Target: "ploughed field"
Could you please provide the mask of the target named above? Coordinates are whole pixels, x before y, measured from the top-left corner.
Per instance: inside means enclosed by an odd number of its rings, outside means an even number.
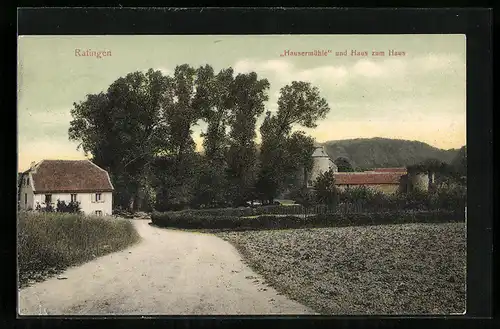
[[[268,230],[216,233],[221,237],[236,246],[250,266],[265,278],[267,282],[279,291],[322,314],[442,314],[461,313],[465,311],[466,239],[465,222],[453,223],[423,223],[302,229]]]

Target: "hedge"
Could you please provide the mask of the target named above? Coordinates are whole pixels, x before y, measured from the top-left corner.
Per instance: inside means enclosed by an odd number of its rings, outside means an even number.
[[[275,216],[265,215],[252,218],[232,216],[218,216],[196,215],[181,213],[153,213],[151,217],[152,223],[158,226],[163,227],[191,229],[228,230],[248,230],[271,229],[306,228],[321,227],[352,226],[423,222],[460,222],[465,220],[465,215],[463,211],[444,211],[401,211],[370,213],[337,213],[312,215],[307,217],[303,216]]]

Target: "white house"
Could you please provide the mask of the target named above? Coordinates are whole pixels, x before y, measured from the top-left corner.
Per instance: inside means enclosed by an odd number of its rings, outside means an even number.
[[[114,189],[108,173],[103,169],[88,160],[43,160],[36,165],[32,165],[30,169],[22,173],[20,179],[19,202],[21,210],[31,210],[36,209],[37,205],[44,207],[47,203],[51,203],[55,209],[57,205],[57,200],[68,202],[75,201],[79,202],[82,211],[87,215],[91,215],[104,216],[112,214],[112,193]]]

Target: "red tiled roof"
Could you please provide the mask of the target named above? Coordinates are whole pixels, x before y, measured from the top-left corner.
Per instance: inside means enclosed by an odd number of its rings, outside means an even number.
[[[408,170],[404,167],[400,168],[376,168],[371,171],[376,172],[402,172],[406,173],[407,171]]]
[[[43,193],[49,192],[53,193],[82,192],[92,192],[96,191],[103,192],[109,192],[114,190],[107,172],[88,160],[44,160],[36,166],[32,172],[33,181],[35,193]]]
[[[335,184],[340,185],[364,185],[387,184],[399,184],[402,174],[401,172],[390,172],[386,173],[339,173],[335,174]]]

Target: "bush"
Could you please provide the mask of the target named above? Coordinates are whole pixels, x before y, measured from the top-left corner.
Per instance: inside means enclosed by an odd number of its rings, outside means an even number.
[[[33,213],[19,212],[18,217],[18,258],[19,280],[22,287],[30,280],[51,273],[56,273],[72,265],[76,265],[102,255],[122,249],[139,240],[139,236],[131,222],[122,220],[116,220],[104,217],[87,217],[78,214],[58,213]]]
[[[70,201],[72,202],[67,203],[64,201],[57,200],[57,205],[56,210],[57,212],[72,213],[79,213],[81,212],[80,203],[75,201]]]
[[[436,210],[440,209],[447,210],[455,210],[459,211],[464,209],[466,201],[466,186],[460,186],[441,188],[431,192],[417,190],[409,192],[399,192],[392,194],[387,194],[362,186],[341,191],[339,197],[341,204],[352,204],[360,207],[367,212],[380,212],[398,210]]]
[[[358,225],[367,225],[386,224],[420,222],[450,222],[465,221],[465,216],[463,211],[395,211],[391,212],[365,213],[344,213],[340,212],[325,214],[312,215],[307,217],[303,216],[279,216],[265,215],[252,218],[229,216],[216,216],[162,213],[153,213],[151,217],[153,224],[163,227],[171,227],[189,229],[234,230],[306,228],[313,227],[328,227]]]
[[[47,203],[47,204],[43,202],[41,206],[40,203],[37,202],[36,207],[35,205],[35,209],[36,211],[45,212],[53,212],[56,210],[52,204],[51,203]]]

